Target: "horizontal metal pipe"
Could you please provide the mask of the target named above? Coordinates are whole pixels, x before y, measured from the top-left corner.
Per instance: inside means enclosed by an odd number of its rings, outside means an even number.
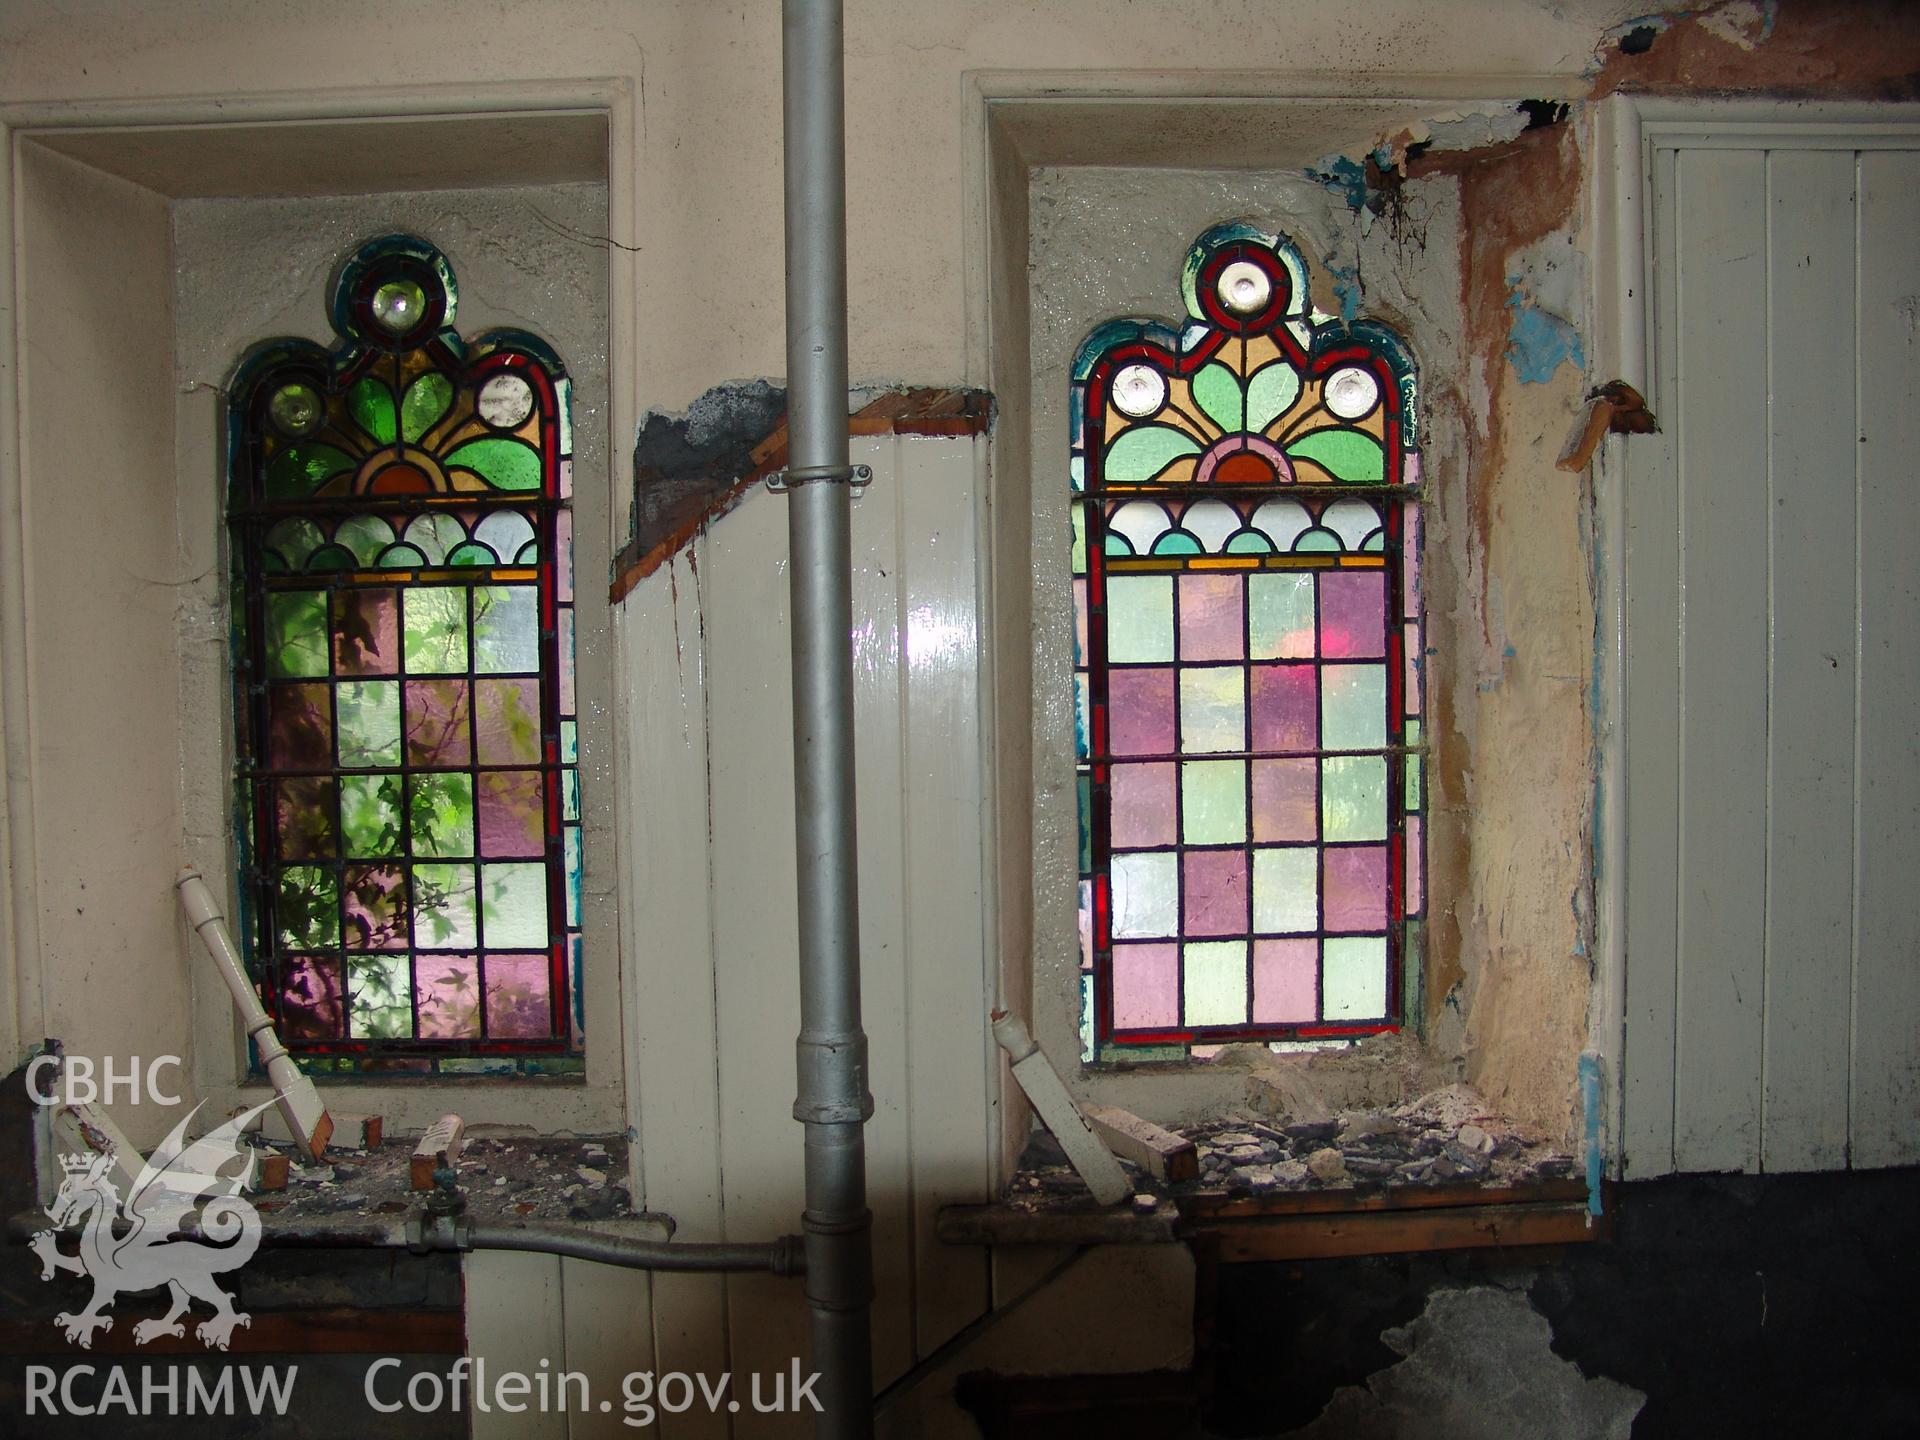
[[[462,1249],[523,1251],[552,1254],[643,1270],[686,1272],[742,1272],[765,1271],[786,1277],[801,1274],[804,1269],[803,1244],[795,1235],[760,1244],[692,1243],[632,1239],[564,1226],[523,1227],[498,1225],[471,1225],[464,1228]]]

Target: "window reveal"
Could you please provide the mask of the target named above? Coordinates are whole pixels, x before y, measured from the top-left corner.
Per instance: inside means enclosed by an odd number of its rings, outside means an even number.
[[[365,246],[344,267],[333,294],[334,350],[295,340],[269,342],[249,353],[232,388],[229,521],[234,589],[238,824],[249,957],[282,1039],[307,1068],[339,1072],[578,1071],[581,847],[574,688],[569,386],[558,358],[532,335],[498,330],[464,343],[452,327],[457,286],[444,256],[419,240],[392,236]]]
[[[1184,269],[1185,325],[1126,319],[1100,326],[1076,357],[1071,400],[1083,1057],[1108,1061],[1182,1059],[1191,1045],[1356,1036],[1399,1028],[1403,958],[1416,953],[1422,900],[1422,631],[1418,591],[1418,458],[1413,364],[1387,329],[1308,311],[1305,267],[1291,242],[1238,224],[1215,227],[1194,244]]]

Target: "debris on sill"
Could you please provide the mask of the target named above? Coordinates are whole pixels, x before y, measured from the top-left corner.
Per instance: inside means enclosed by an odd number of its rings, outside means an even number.
[[[1134,1192],[1173,1200],[1202,1193],[1255,1197],[1288,1192],[1438,1186],[1502,1189],[1567,1179],[1577,1173],[1576,1161],[1538,1132],[1499,1117],[1472,1087],[1455,1082],[1394,1106],[1313,1115],[1270,1113],[1244,1106],[1191,1124],[1168,1127],[1173,1134],[1193,1143],[1199,1167],[1194,1177],[1168,1184],[1121,1157]],[[1008,1205],[1035,1212],[1077,1208],[1091,1199],[1051,1135],[1040,1130],[1031,1139],[1004,1197]]]
[[[635,1215],[628,1190],[616,1181],[627,1167],[627,1141],[617,1137],[584,1140],[519,1137],[468,1137],[451,1162],[471,1220],[482,1223],[611,1220]],[[290,1155],[284,1189],[250,1197],[266,1228],[296,1229],[315,1221],[333,1222],[404,1217],[422,1198],[412,1188],[416,1143],[398,1139],[360,1150],[330,1148],[326,1164],[302,1163],[299,1155]],[[287,1155],[286,1147],[265,1145],[266,1153]]]

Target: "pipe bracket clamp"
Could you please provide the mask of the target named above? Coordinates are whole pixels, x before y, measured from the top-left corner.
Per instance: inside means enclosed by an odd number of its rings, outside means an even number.
[[[848,466],[817,466],[791,467],[774,472],[768,477],[767,488],[774,493],[785,493],[795,486],[810,483],[823,482],[846,483],[856,493],[871,484],[872,472],[870,465],[861,464]]]

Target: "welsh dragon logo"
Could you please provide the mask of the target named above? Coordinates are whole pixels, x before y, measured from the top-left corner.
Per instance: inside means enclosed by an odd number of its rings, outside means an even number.
[[[124,1202],[112,1177],[113,1155],[61,1156],[65,1177],[47,1212],[54,1227],[37,1233],[30,1243],[41,1260],[43,1281],[63,1272],[87,1275],[95,1286],[90,1304],[78,1314],[64,1312],[55,1317],[68,1340],[90,1349],[95,1331],[110,1331],[114,1318],[106,1312],[118,1295],[167,1287],[171,1306],[163,1317],[141,1321],[133,1329],[137,1345],[165,1336],[185,1337],[181,1318],[195,1298],[213,1307],[215,1314],[197,1325],[197,1337],[211,1349],[227,1350],[234,1327],[250,1325],[250,1315],[237,1311],[213,1277],[244,1265],[259,1247],[260,1220],[252,1205],[239,1194],[252,1167],[234,1163],[245,1154],[241,1134],[264,1105],[228,1120],[189,1145],[184,1136],[199,1106],[180,1122],[144,1164]],[[77,1253],[69,1256],[58,1249],[58,1229],[83,1224]],[[198,1211],[196,1235],[182,1235],[182,1226]]]

